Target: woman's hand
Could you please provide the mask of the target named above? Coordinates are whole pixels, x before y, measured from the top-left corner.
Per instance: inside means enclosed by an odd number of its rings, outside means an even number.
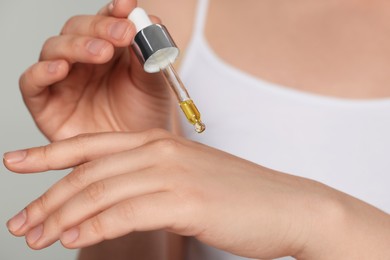
[[[169,89],[165,85],[160,76],[145,73],[129,47],[135,34],[135,26],[126,18],[128,14],[136,5],[136,0],[117,0],[115,5],[108,5],[100,11],[98,15],[83,15],[73,17],[66,22],[60,34],[47,40],[42,49],[39,62],[31,66],[20,78],[20,86],[24,100],[40,130],[52,141],[58,140],[86,132],[119,131],[138,131],[156,127],[167,128],[169,123],[169,114],[171,106]]]
[[[212,148],[172,135],[162,129],[136,133],[109,133],[82,135],[41,147],[5,154],[4,161],[9,170],[22,173],[37,172],[75,167],[71,173],[55,184],[45,193],[8,222],[8,228],[14,235],[25,236],[30,247],[40,249],[48,246],[59,239],[67,248],[78,248],[95,244],[103,240],[119,237],[134,231],[164,230],[187,236],[193,236],[207,244],[243,256],[257,258],[271,258],[288,255],[310,259],[355,259],[346,253],[357,252],[363,257],[368,248],[383,253],[382,245],[386,248],[389,234],[382,231],[390,227],[388,215],[344,194],[316,182],[270,170]],[[365,239],[374,242],[362,244]]]

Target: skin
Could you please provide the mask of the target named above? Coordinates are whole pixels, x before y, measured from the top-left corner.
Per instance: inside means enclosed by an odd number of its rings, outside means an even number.
[[[25,236],[29,246],[35,249],[45,248],[60,238],[65,247],[76,248],[93,245],[107,239],[117,238],[135,231],[163,230],[180,235],[193,236],[208,244],[239,255],[257,258],[271,258],[283,255],[292,255],[299,259],[387,259],[390,255],[386,241],[390,240],[389,215],[365,203],[317,182],[273,171],[209,147],[194,143],[162,130],[143,131],[152,128],[174,129],[175,115],[171,113],[171,96],[159,77],[145,74],[127,47],[134,35],[134,26],[124,18],[137,3],[129,0],[117,0],[114,7],[109,5],[102,9],[98,16],[79,16],[71,18],[65,25],[61,34],[48,40],[43,47],[39,62],[28,69],[22,76],[20,82],[23,97],[37,125],[53,144],[6,154],[3,161],[10,171],[23,173],[72,168],[72,172],[14,218],[8,222],[8,228],[14,235]],[[302,15],[299,8],[294,8],[284,0],[273,6],[270,1],[247,0],[256,12],[246,15],[246,19],[252,19],[264,10],[262,27],[252,21],[224,16],[232,10],[247,14],[248,10],[236,0],[227,5],[218,0],[212,0],[206,30],[207,40],[222,58],[239,68],[260,77],[298,89],[326,95],[353,98],[374,98],[390,96],[383,82],[389,82],[380,54],[386,56],[386,36],[381,36],[379,25],[374,43],[376,51],[365,67],[359,67],[354,59],[344,59],[340,54],[345,52],[352,57],[347,42],[365,38],[371,32],[362,25],[367,20],[380,25],[380,19],[371,19],[386,4],[378,0],[367,13],[358,12],[347,4],[338,7],[342,14],[347,11],[353,13],[346,17],[330,11],[335,3],[331,1],[320,9],[302,0],[301,6],[315,16]],[[144,0],[143,5],[161,17],[181,47],[188,44],[195,1],[169,1],[157,9],[153,2]],[[245,48],[240,55],[232,56],[237,48],[237,40],[230,32],[242,30],[260,29],[252,42],[256,48]],[[348,36],[344,43],[333,47],[330,40],[352,28],[364,28],[356,35]],[[267,13],[277,7],[281,13],[287,12],[292,20],[277,19],[274,24],[281,30],[272,30],[268,26],[275,16]],[[119,22],[127,24],[121,37],[113,38],[110,34],[113,25]],[[180,29],[168,10],[181,4],[180,18],[182,22]],[[321,39],[317,50],[312,50],[302,38]],[[370,41],[356,41],[356,53],[367,47]],[[296,38],[280,39],[291,34],[285,24],[294,25]],[[325,30],[316,30],[326,17],[331,22]],[[352,26],[333,30],[344,18]],[[316,64],[308,63],[313,55],[325,54]],[[78,135],[89,132],[113,132],[123,132]],[[220,21],[230,21],[228,28]],[[153,234],[146,242],[155,241]],[[282,48],[287,41],[290,49]],[[262,41],[265,34],[270,41]],[[215,37],[214,31],[219,31],[219,37]],[[361,20],[353,19],[358,13]],[[253,55],[262,59],[250,59]],[[91,43],[92,39],[101,41]],[[121,239],[114,246],[125,240]]]
[[[339,1],[335,0],[327,1],[271,1],[246,0],[244,6],[240,0],[233,0],[227,5],[224,0],[211,0],[206,29],[206,37],[213,50],[225,61],[242,70],[256,77],[291,88],[307,92],[328,96],[357,99],[366,99],[390,97],[390,74],[389,68],[390,53],[388,47],[390,43],[390,38],[387,33],[390,25],[385,18],[390,16],[390,5],[388,1],[379,0],[373,1]],[[245,48],[240,48],[241,38],[236,38],[232,32],[239,32],[247,37]],[[232,13],[245,15],[231,16]]]
[[[72,17],[66,22],[59,35],[48,39],[44,45],[38,62],[34,64],[23,73],[20,79],[20,88],[25,102],[35,122],[44,135],[51,141],[56,141],[83,133],[90,132],[125,131],[138,131],[158,127],[175,131],[175,111],[172,112],[172,101],[170,92],[162,82],[161,77],[145,73],[129,47],[135,32],[134,25],[125,18],[133,7],[137,6],[135,1],[118,1],[114,9],[110,4],[102,8],[97,15],[81,15]],[[81,252],[80,259],[98,259],[94,256],[106,258],[115,252],[119,252],[116,259],[124,258],[128,255],[145,257],[157,259],[156,254],[162,259],[181,259],[182,239],[170,234],[159,234],[162,232],[149,232],[147,233],[135,233],[110,243],[101,243],[94,247],[89,247]],[[110,251],[106,250],[106,244],[109,244]],[[169,249],[160,246],[165,243]],[[150,17],[156,22],[158,18]]]
[[[119,131],[137,131],[147,129],[151,127],[169,128],[171,121],[169,117],[171,108],[170,92],[164,85],[161,77],[145,73],[133,53],[127,49],[135,35],[135,27],[129,20],[123,19],[135,5],[135,1],[123,1],[112,13],[116,18],[107,16],[110,12],[107,7],[103,8],[97,16],[76,16],[68,20],[62,30],[60,35],[48,39],[43,46],[39,62],[31,66],[20,78],[20,86],[23,98],[37,125],[50,141],[58,140],[86,132]]]
[[[9,154],[5,156],[6,167],[15,172],[38,172],[76,167],[71,173],[54,185],[39,198],[27,206],[22,214],[28,216],[23,224],[9,223],[8,227],[14,235],[25,236],[30,248],[41,249],[58,240],[67,248],[80,248],[125,235],[135,231],[165,230],[179,235],[192,236],[207,244],[242,256],[265,259],[288,255],[301,259],[326,259],[363,257],[383,259],[390,256],[390,251],[387,244],[390,238],[390,219],[387,214],[347,195],[310,180],[276,172],[212,148],[179,137],[162,130],[157,129],[138,133],[114,133],[86,134],[45,146],[24,150],[24,156],[17,161]]]

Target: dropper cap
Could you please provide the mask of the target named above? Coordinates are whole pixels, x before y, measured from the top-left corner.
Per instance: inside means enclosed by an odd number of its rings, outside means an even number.
[[[152,73],[156,73],[165,68],[175,61],[179,55],[179,50],[164,25],[158,24],[153,24],[146,13],[142,8],[137,7],[130,13],[128,17],[135,25],[137,32],[132,45],[135,52],[143,65],[146,72]]]

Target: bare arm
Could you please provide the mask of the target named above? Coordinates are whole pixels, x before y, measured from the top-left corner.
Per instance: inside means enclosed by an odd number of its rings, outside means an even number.
[[[51,169],[61,169],[77,166],[73,171],[51,187],[48,191],[24,209],[25,222],[20,226],[20,215],[8,221],[8,228],[15,236],[25,236],[29,247],[40,250],[59,240],[66,248],[82,248],[120,237],[124,239],[101,245],[89,252],[89,256],[103,253],[95,250],[109,249],[109,259],[114,253],[133,254],[139,260],[143,252],[149,254],[142,259],[174,259],[170,254],[171,241],[154,233],[138,233],[139,237],[122,237],[127,234],[141,231],[164,230],[185,236],[191,236],[206,244],[244,257],[266,259],[290,255],[302,260],[311,259],[321,260],[336,259],[390,259],[390,215],[364,202],[315,181],[271,170],[207,146],[184,139],[165,131],[156,129],[137,133],[107,133],[84,135],[53,143],[45,147],[38,147],[4,155],[4,162],[8,169],[21,173],[39,172]],[[96,154],[97,149],[107,154]],[[20,160],[21,152],[26,155]]]

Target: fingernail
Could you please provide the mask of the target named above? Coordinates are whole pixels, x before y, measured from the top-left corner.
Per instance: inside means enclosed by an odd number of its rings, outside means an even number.
[[[108,5],[108,9],[111,13],[114,8],[114,6],[112,2]]]
[[[7,228],[12,232],[14,232],[18,230],[23,226],[26,221],[27,217],[26,216],[26,212],[27,211],[23,210],[9,220],[7,223]]]
[[[101,40],[92,40],[87,44],[87,48],[90,53],[94,55],[100,55],[102,51],[107,45],[105,41]]]
[[[42,236],[43,232],[43,226],[41,223],[40,225],[36,227],[29,231],[26,235],[26,239],[29,244],[33,244],[37,241],[38,241],[41,236]]]
[[[108,8],[110,12],[114,9],[115,5],[115,0],[111,1],[111,2],[108,6]]]
[[[129,24],[127,22],[121,21],[122,22],[117,22],[113,24],[109,27],[109,33],[111,37],[117,40],[122,40],[125,36],[126,35],[129,28]]]
[[[3,155],[3,159],[8,163],[17,163],[22,161],[26,158],[27,152],[26,150],[20,150],[16,151],[8,152]]]
[[[76,241],[79,236],[79,228],[73,228],[69,230],[64,232],[61,236],[60,239],[63,244],[69,244],[75,241]]]
[[[52,61],[54,62],[50,62],[48,65],[48,69],[47,67],[49,73],[53,73],[57,72],[58,69],[60,64],[60,61]]]

